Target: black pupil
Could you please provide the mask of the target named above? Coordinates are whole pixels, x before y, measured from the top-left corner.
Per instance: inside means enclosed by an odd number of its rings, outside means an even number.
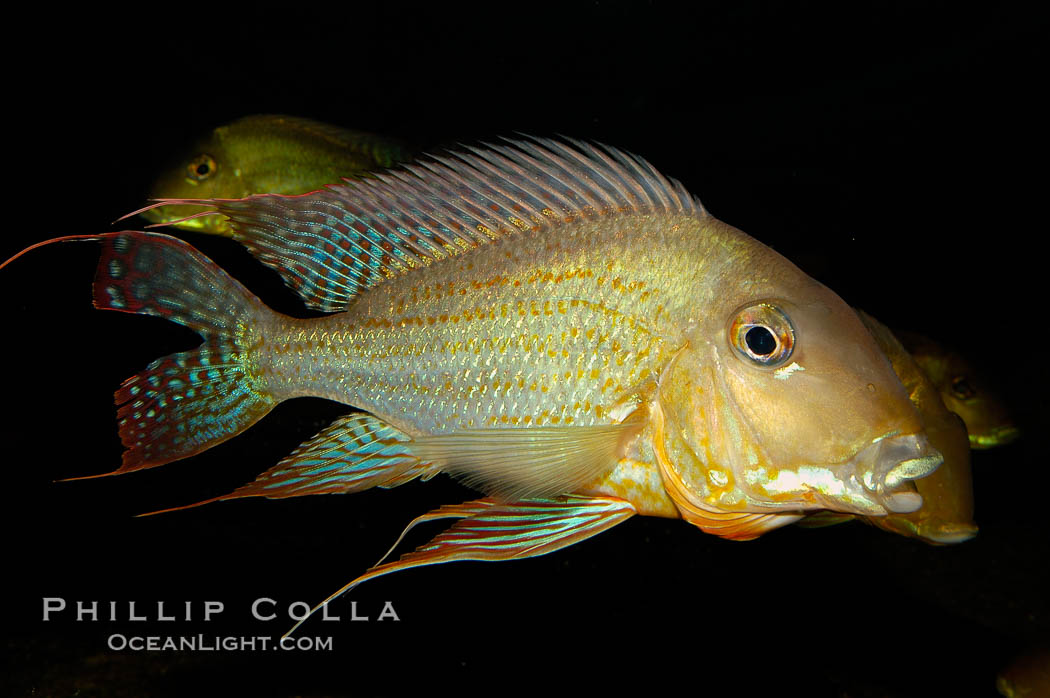
[[[209,170],[209,165],[205,162],[199,164],[196,168],[196,173],[202,176],[208,174]]]
[[[954,380],[952,386],[953,392],[959,397],[963,399],[968,399],[974,396],[976,392],[974,388],[969,384],[966,378],[961,377]]]
[[[755,355],[762,356],[767,356],[771,354],[776,350],[777,344],[776,339],[768,328],[756,326],[748,330],[745,336],[745,341],[748,347]]]

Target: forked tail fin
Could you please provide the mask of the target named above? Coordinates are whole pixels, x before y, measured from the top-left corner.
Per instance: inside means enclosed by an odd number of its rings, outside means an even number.
[[[120,437],[126,449],[121,467],[106,476],[157,466],[199,453],[240,433],[264,416],[277,402],[251,373],[247,359],[258,338],[258,321],[271,312],[258,299],[197,250],[177,238],[155,233],[124,232],[96,236],[104,246],[94,282],[94,303],[97,308],[162,317],[197,331],[205,341],[195,349],[166,356],[151,363],[145,370],[125,381],[116,394]]]

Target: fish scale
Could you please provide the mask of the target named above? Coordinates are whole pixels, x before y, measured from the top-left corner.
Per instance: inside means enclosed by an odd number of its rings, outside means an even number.
[[[538,235],[523,234],[510,242],[479,248],[466,258],[449,260],[433,283],[421,288],[413,274],[394,278],[361,297],[345,314],[290,323],[289,327],[268,331],[273,351],[257,360],[270,387],[282,398],[281,386],[295,394],[307,392],[384,414],[394,424],[415,434],[448,432],[460,428],[555,424],[604,424],[608,409],[641,383],[654,377],[681,340],[668,320],[661,318],[664,295],[657,285],[670,270],[652,264],[629,270],[617,259],[624,246],[615,228],[605,241],[595,226],[596,247],[582,252],[553,246]],[[475,268],[484,268],[487,279],[471,283],[460,280]],[[682,230],[681,238],[695,237],[696,230]],[[675,226],[674,221],[654,221],[653,225]],[[654,259],[667,251],[653,249]],[[682,241],[666,238],[666,246]]]

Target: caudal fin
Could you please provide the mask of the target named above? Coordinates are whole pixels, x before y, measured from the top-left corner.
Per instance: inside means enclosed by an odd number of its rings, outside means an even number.
[[[260,386],[248,367],[248,355],[257,337],[258,320],[271,311],[207,257],[177,238],[155,233],[124,232],[96,236],[104,245],[94,284],[94,303],[97,308],[162,317],[195,330],[205,340],[198,348],[165,356],[151,363],[145,370],[126,380],[116,393],[120,437],[126,448],[121,467],[107,475],[153,467],[199,453],[236,435],[263,417],[277,401]]]

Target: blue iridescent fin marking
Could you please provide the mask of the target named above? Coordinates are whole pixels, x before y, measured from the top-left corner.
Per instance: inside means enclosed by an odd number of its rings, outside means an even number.
[[[249,497],[283,498],[321,494],[352,493],[378,486],[386,488],[402,484],[418,477],[428,479],[438,472],[411,452],[412,440],[408,435],[369,414],[355,413],[341,418],[301,445],[292,453],[252,482],[230,493],[192,504],[154,512],[149,515],[181,510],[219,501]]]
[[[408,435],[370,414],[356,413],[339,419],[311,439],[301,445],[291,454],[256,480],[221,499],[250,496],[280,498],[314,494],[347,493],[362,491],[375,486],[390,486],[393,481],[400,484],[425,474],[427,464],[422,462],[411,452],[412,440]]]
[[[605,531],[638,513],[629,502],[617,498],[564,495],[558,497],[526,500],[501,504],[487,498],[439,509],[412,522],[409,528],[424,520],[443,518],[461,518],[455,523],[428,543],[401,557],[398,561],[378,565],[340,589],[312,610],[311,614],[326,604],[365,581],[402,570],[460,560],[494,561],[537,557],[577,543]],[[307,619],[308,614],[285,635],[290,635]]]
[[[156,233],[124,232],[97,236],[104,245],[94,284],[94,303],[97,308],[163,317],[197,331],[205,339],[197,349],[173,354],[154,361],[144,371],[127,380],[116,393],[121,439],[126,448],[121,467],[106,476],[157,466],[201,452],[238,434],[266,414],[276,402],[269,394],[258,389],[245,361],[254,340],[254,327],[261,316],[271,311],[206,257],[181,240]]]
[[[678,182],[664,178],[644,160],[607,146],[535,138],[470,148],[360,180],[299,196],[258,195],[238,200],[161,200],[146,209],[173,204],[198,204],[208,208],[203,214],[224,214],[232,220],[233,237],[243,243],[260,261],[276,270],[309,307],[325,311],[343,311],[355,295],[388,279],[466,252],[492,240],[527,231],[551,231],[572,220],[603,215],[666,213],[706,215],[701,205]]]

